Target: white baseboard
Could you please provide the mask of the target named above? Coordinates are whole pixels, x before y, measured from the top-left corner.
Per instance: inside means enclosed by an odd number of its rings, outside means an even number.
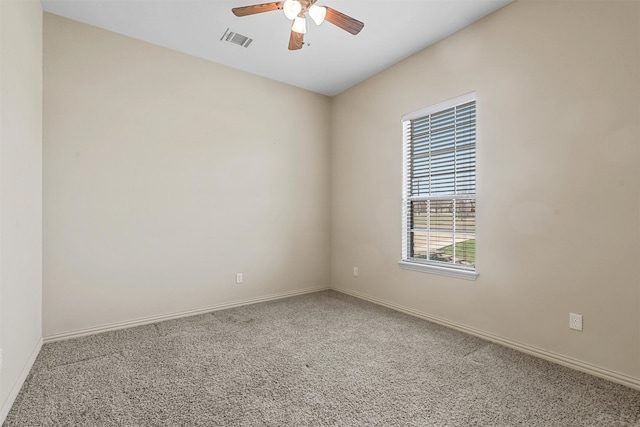
[[[63,340],[105,332],[122,329],[174,319],[202,314],[215,311],[280,299],[305,294],[329,290],[330,286],[323,286],[300,289],[273,294],[215,305],[197,309],[135,319],[127,321],[113,323],[84,329],[55,334],[44,337],[44,344],[48,343]]]
[[[479,337],[487,340],[567,367],[593,375],[632,388],[640,390],[640,379],[636,378],[600,367],[575,359],[529,345],[501,337],[482,330],[470,327],[435,316],[367,295],[352,291],[335,287],[330,289],[361,299],[401,312]]]
[[[353,291],[331,286],[307,288],[225,303],[198,309],[142,318],[47,336],[40,341],[21,377],[12,393],[0,412],[0,421],[4,420],[38,353],[43,342],[46,343],[148,324],[168,320],[195,315],[252,304],[285,298],[293,296],[323,291],[331,289],[361,299],[401,312],[479,337],[487,340],[534,356],[632,388],[640,390],[640,379],[559,354],[498,336],[488,332],[451,321],[374,297]]]
[[[3,424],[23,385],[43,345],[43,341],[40,337],[28,360],[10,391],[5,402],[3,402],[0,411],[0,426]]]

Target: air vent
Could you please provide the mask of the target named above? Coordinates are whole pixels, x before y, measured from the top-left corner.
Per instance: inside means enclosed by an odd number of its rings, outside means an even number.
[[[230,31],[228,27],[220,40],[235,44],[247,48],[253,41],[253,39],[238,33]]]

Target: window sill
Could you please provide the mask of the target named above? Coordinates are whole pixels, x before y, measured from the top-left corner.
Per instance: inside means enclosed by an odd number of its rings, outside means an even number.
[[[406,261],[399,261],[398,263],[401,268],[411,270],[441,275],[469,280],[476,280],[478,273],[474,271],[464,270],[458,269],[418,263]]]

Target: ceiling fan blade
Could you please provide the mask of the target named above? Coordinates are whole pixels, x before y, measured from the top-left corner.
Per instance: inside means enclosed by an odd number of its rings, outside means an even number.
[[[303,44],[304,34],[299,33],[292,30],[290,36],[290,38],[288,48],[290,50],[298,50],[302,48]]]
[[[356,35],[361,31],[364,26],[364,23],[327,6],[326,8],[327,12],[326,15],[325,20],[333,24],[354,35]]]
[[[281,2],[273,2],[246,6],[233,8],[232,11],[236,16],[241,17],[250,15],[282,9],[284,2],[280,1]]]

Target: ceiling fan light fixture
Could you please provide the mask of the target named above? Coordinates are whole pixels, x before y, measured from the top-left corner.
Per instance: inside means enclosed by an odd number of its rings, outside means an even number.
[[[296,0],[285,0],[283,5],[283,9],[284,13],[289,20],[294,20],[302,10],[302,6],[300,2]]]
[[[306,34],[306,19],[303,17],[296,17],[293,23],[292,27],[292,31],[302,34]]]
[[[317,25],[320,25],[325,19],[327,11],[326,7],[318,6],[314,4],[309,8],[308,13],[309,15]]]

